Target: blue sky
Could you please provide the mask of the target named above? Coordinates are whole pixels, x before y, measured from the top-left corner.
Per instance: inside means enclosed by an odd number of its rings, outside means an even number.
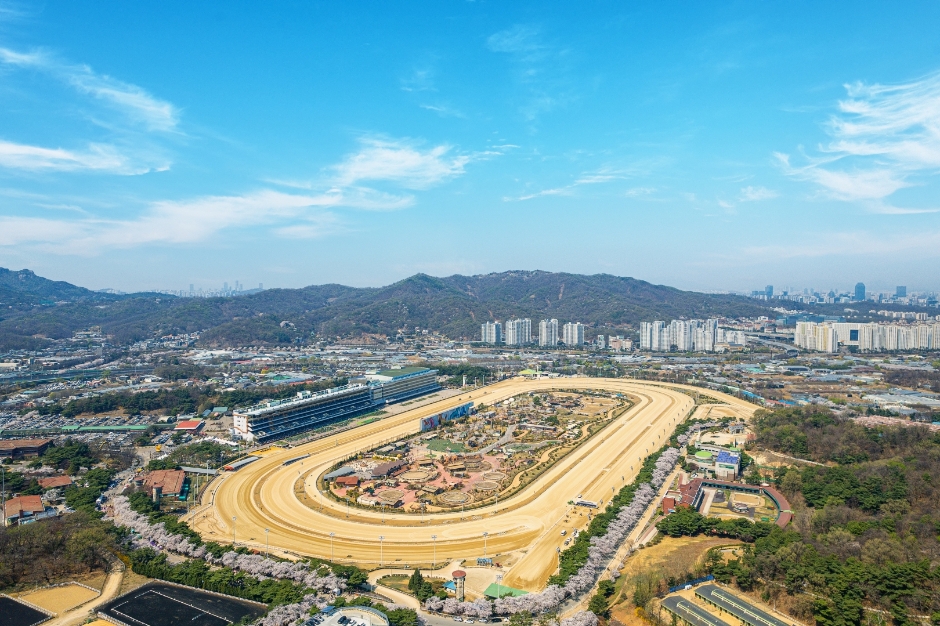
[[[286,287],[331,282],[375,287],[421,271],[434,275],[528,269],[625,275],[689,289],[711,290],[796,287],[847,288],[860,279],[873,288],[940,289],[940,3],[645,3],[504,3],[488,2],[362,3],[0,2],[0,264],[96,288],[141,289],[219,287],[223,281]]]

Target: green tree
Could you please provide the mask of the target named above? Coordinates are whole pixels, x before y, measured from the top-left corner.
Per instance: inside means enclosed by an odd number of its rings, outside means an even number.
[[[598,593],[591,597],[587,608],[596,615],[600,617],[607,617],[609,609],[607,598],[602,593]]]

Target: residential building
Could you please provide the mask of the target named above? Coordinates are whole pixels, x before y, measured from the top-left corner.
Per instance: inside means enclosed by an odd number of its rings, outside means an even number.
[[[598,335],[595,341],[595,345],[597,349],[602,350],[607,348],[607,344],[606,344],[604,335]]]
[[[42,501],[41,496],[35,495],[23,495],[8,499],[5,503],[3,520],[5,526],[11,526],[23,524],[39,519],[56,516],[55,509],[48,509]]]
[[[572,322],[570,323],[566,323],[563,327],[563,341],[566,346],[578,346],[584,344],[584,325],[577,322]]]
[[[798,322],[794,342],[796,346],[810,351],[837,352],[839,344],[857,349],[861,352],[874,352],[940,349],[940,323],[898,324],[806,322]]]
[[[531,323],[531,319],[516,319],[514,320],[507,320],[505,327],[505,344],[508,345],[520,346],[532,343]]]
[[[644,322],[640,324],[640,349],[645,350],[665,352],[674,349],[680,351],[714,352],[716,343],[724,343],[744,345],[744,338],[743,331],[723,331],[719,329],[717,319],[705,320],[673,320],[667,325],[664,321]],[[725,336],[718,333],[732,333]]]
[[[498,321],[493,322],[486,322],[481,325],[481,342],[495,345],[503,342],[502,331],[502,324]]]
[[[545,347],[557,345],[559,340],[559,324],[557,319],[542,319],[539,324],[539,346]]]

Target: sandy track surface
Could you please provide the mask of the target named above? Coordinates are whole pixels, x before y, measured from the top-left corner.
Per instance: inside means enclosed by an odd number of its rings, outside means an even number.
[[[20,598],[56,614],[59,614],[98,597],[99,593],[77,584],[66,584],[61,586],[42,589],[20,596]]]
[[[79,606],[45,623],[44,626],[71,626],[84,623],[97,608],[117,596],[120,590],[124,575],[124,566],[112,567],[105,581],[101,594],[90,602]]]
[[[532,380],[512,379],[407,411],[338,435],[265,456],[235,473],[227,473],[215,481],[205,493],[203,505],[189,516],[190,524],[207,539],[231,543],[234,530],[237,543],[265,550],[265,528],[273,552],[308,555],[363,565],[401,567],[430,564],[435,555],[437,562],[488,555],[499,562],[500,556],[515,552],[517,557],[504,580],[506,585],[529,590],[539,589],[556,567],[556,550],[565,541],[559,531],[587,524],[587,514],[575,515],[567,503],[578,495],[599,502],[608,500],[614,491],[633,479],[643,457],[661,446],[675,427],[695,407],[691,397],[679,391],[677,386],[625,379],[565,378]],[[420,418],[471,400],[476,404],[491,404],[521,393],[564,389],[604,390],[628,395],[635,405],[521,491],[503,502],[467,512],[447,512],[419,516],[350,508],[328,498],[316,489],[316,478],[342,459],[418,431]],[[751,413],[755,407],[725,394],[689,387],[728,403],[729,409],[741,415]],[[286,467],[283,462],[306,454],[310,457]],[[299,494],[294,489],[300,478],[302,487]]]

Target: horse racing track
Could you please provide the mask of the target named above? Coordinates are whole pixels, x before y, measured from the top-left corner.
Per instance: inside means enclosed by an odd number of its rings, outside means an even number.
[[[102,606],[99,612],[104,618],[126,626],[174,626],[182,623],[191,626],[224,626],[238,622],[246,616],[259,617],[266,612],[266,607],[260,604],[227,596],[218,595],[187,587],[153,581]]]

